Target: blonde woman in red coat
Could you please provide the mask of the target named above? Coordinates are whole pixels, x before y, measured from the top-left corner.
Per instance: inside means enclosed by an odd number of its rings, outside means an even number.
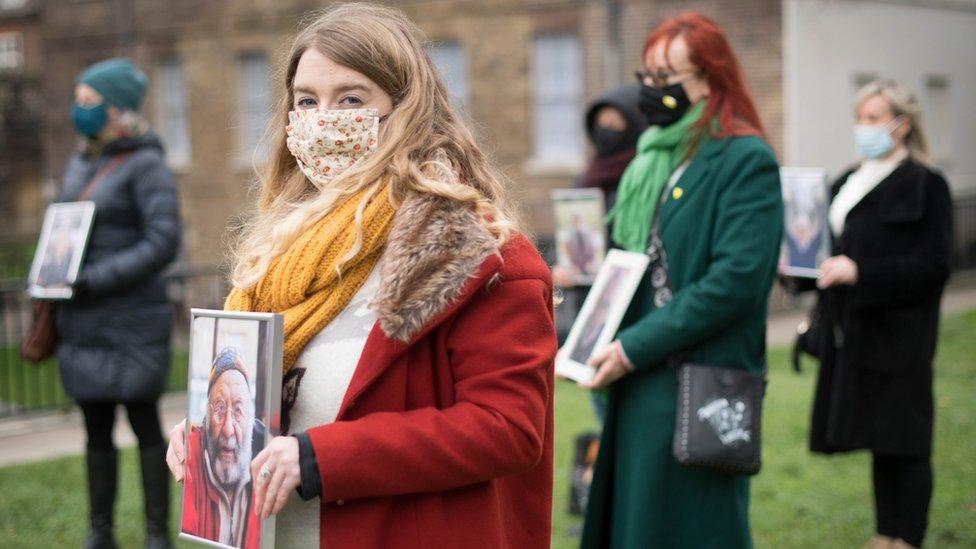
[[[451,106],[444,85],[423,48],[419,30],[395,9],[365,4],[346,4],[327,9],[298,35],[285,68],[284,97],[276,117],[275,150],[263,182],[258,212],[237,249],[229,307],[283,312],[285,316],[285,436],[275,437],[250,465],[260,515],[277,514],[277,547],[427,548],[432,547],[548,548],[551,528],[553,362],[556,349],[550,273],[534,247],[519,231],[497,175]],[[183,478],[183,423],[174,428],[168,461],[177,479]],[[339,311],[332,310],[339,295],[344,301]]]

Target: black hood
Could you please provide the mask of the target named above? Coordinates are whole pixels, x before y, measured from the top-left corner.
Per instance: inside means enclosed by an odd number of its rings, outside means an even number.
[[[591,142],[593,141],[593,132],[595,128],[595,120],[597,111],[604,106],[613,106],[623,113],[628,125],[626,133],[626,139],[630,146],[636,146],[637,139],[647,127],[646,119],[639,110],[638,105],[640,90],[640,84],[626,85],[610,90],[593,101],[587,108],[584,121],[586,130]]]

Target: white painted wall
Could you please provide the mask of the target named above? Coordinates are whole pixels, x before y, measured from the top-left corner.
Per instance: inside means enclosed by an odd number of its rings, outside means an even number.
[[[890,2],[851,0],[783,0],[784,78],[784,152],[786,165],[826,167],[834,177],[855,159],[851,134],[853,126],[852,105],[859,75],[869,74],[901,80],[914,88],[922,104],[929,141],[935,145],[934,161],[944,171],[956,196],[976,195],[976,2],[925,0],[913,2]],[[934,79],[943,79],[948,86],[940,90],[928,85]]]

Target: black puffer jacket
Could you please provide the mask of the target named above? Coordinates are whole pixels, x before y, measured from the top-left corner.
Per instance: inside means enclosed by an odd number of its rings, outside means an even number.
[[[75,400],[140,400],[157,398],[163,391],[170,360],[169,338],[171,333],[172,315],[161,273],[177,254],[181,231],[177,193],[173,178],[165,163],[162,145],[154,134],[149,133],[137,139],[122,138],[108,144],[97,158],[85,158],[80,153],[72,157],[66,170],[59,201],[75,201],[88,181],[104,166],[120,155],[126,155],[118,166],[96,183],[89,197],[96,205],[94,225],[77,283],[78,293],[75,299],[60,306],[57,317],[57,327],[60,338],[57,355],[66,392]]]

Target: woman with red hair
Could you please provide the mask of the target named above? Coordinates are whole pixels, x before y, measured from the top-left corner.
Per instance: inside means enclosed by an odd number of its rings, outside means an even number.
[[[762,372],[765,361],[766,300],[775,275],[782,223],[782,205],[777,160],[767,143],[736,58],[723,32],[711,21],[698,13],[687,13],[663,23],[650,34],[644,50],[640,107],[650,125],[638,141],[637,154],[621,180],[617,203],[609,215],[614,243],[626,250],[649,253],[653,260],[633,299],[616,339],[589,359],[596,372],[591,388],[610,387],[610,398],[582,539],[582,547],[752,547],[748,521],[749,477],[679,464],[672,455],[677,387],[673,364],[684,363]]]

